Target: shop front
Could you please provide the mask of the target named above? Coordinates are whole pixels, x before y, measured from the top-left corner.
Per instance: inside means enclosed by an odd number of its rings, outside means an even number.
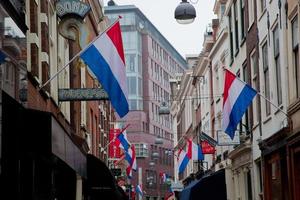
[[[287,173],[288,175],[287,164],[287,152],[286,150],[288,129],[283,129],[278,132],[268,139],[264,140],[260,143],[260,148],[262,152],[263,167],[264,179],[264,199],[269,200],[273,199],[284,200],[289,199],[289,183]]]
[[[72,140],[68,133],[64,129],[55,119],[50,113],[30,109],[26,109],[3,91],[2,96],[2,161],[1,182],[4,188],[1,192],[1,196],[7,195],[12,199],[64,199],[68,200],[73,199],[83,194],[76,193],[81,186],[77,184],[83,181],[78,182],[78,176],[81,180],[86,178],[86,156]]]
[[[185,188],[181,191],[180,198],[180,200],[186,200],[207,199],[211,199],[226,200],[227,198],[226,186],[225,175],[225,169],[220,170],[208,175],[204,175],[200,180],[196,180],[191,183]],[[215,191],[217,190],[218,192]]]

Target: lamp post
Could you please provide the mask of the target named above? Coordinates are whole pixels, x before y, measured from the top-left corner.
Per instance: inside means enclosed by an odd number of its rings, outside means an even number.
[[[182,0],[178,6],[176,7],[175,12],[175,18],[178,23],[183,24],[189,24],[193,22],[196,16],[196,11],[193,5],[192,5],[186,0]]]

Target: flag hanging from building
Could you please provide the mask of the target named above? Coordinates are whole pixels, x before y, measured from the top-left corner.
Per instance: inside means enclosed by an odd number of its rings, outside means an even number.
[[[6,56],[7,57],[0,49],[0,64],[4,63],[5,61]]]
[[[163,183],[165,183],[169,177],[170,176],[166,173],[160,172],[160,176]]]
[[[178,153],[178,159],[179,173],[185,172],[184,171],[187,166],[190,159],[189,158],[186,152],[182,149],[180,149]]]
[[[129,151],[125,152],[125,159],[128,163],[129,164],[127,168],[126,169],[127,176],[130,178],[132,177],[132,171],[136,171],[137,169],[136,157],[135,153],[135,149],[134,145],[130,145],[132,146],[127,150]]]
[[[113,25],[105,32],[100,35],[90,46],[84,50],[80,57],[89,67],[95,75],[107,93],[112,104],[114,108],[118,114],[121,118],[125,116],[129,111],[127,87],[126,78],[126,74],[124,54],[120,25],[118,21]]]
[[[227,133],[233,140],[235,130],[236,130],[238,124],[241,120],[248,107],[257,93],[254,89],[247,84],[238,79],[235,75],[228,70],[225,70],[225,78],[223,102],[223,117],[222,126],[225,133]]]
[[[194,160],[204,160],[204,155],[203,155],[201,146],[195,143],[190,139],[188,139],[187,144],[187,149],[188,147],[187,154],[189,158],[189,159]]]
[[[123,130],[117,137],[119,141],[119,147],[123,149],[127,152],[131,145],[128,139],[127,140],[127,135],[126,130]]]
[[[143,197],[143,195],[142,186],[138,184],[136,187],[136,193],[142,197]]]

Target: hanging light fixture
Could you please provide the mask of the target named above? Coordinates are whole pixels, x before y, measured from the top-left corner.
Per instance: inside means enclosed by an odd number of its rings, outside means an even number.
[[[182,0],[182,2],[176,7],[175,12],[175,19],[176,19],[178,23],[183,24],[189,24],[193,22],[196,16],[196,11],[193,5],[192,5],[186,0]]]

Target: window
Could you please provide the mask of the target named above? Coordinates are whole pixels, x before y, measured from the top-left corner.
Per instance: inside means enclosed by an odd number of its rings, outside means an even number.
[[[260,9],[261,13],[263,13],[266,7],[266,0],[260,0]]]
[[[134,99],[132,100],[133,99],[129,100],[129,109],[132,110],[137,110],[137,100]]]
[[[293,62],[295,74],[295,80],[297,96],[299,99],[300,95],[300,71],[299,66],[300,68],[299,61],[299,33],[298,20],[298,16],[296,16],[292,21],[292,40],[293,58]]]
[[[257,180],[258,178],[259,183],[257,187],[258,187],[259,194],[262,195],[263,190],[262,179],[263,179],[261,166],[261,162],[260,160],[256,162]]]
[[[235,2],[234,7],[234,21],[235,37],[235,48],[236,52],[238,51],[239,47],[239,40],[238,25],[238,4],[239,3]]]
[[[143,93],[142,88],[142,79],[140,78],[138,78],[138,96],[142,96],[142,91]]]
[[[279,35],[278,24],[273,31],[273,41],[274,57],[275,65],[276,77],[277,95],[277,101],[278,105],[281,105],[282,103],[282,94],[281,75],[280,62],[279,39]]]
[[[246,36],[246,32],[245,23],[246,25],[245,20],[245,5],[244,1],[246,0],[240,0],[240,8],[241,14],[240,12],[241,16],[241,39],[243,40]]]
[[[258,70],[259,68],[258,63],[258,59],[256,51],[251,54],[251,62],[252,80],[252,87],[257,91],[259,91],[259,85]],[[254,124],[255,124],[259,121],[260,111],[260,106],[258,97],[255,97],[253,101]]]
[[[135,143],[134,146],[135,144],[136,156],[137,157],[148,157],[148,145],[144,143]]]
[[[127,78],[128,84],[128,89],[129,95],[136,95],[137,93],[137,82],[136,84],[137,80],[136,77],[129,77]]]
[[[251,171],[249,170],[247,170],[246,175],[246,184],[247,198],[248,200],[252,200],[252,190],[251,175]]]
[[[262,51],[263,67],[264,81],[265,97],[268,99],[270,99],[270,82],[269,73],[268,52],[267,41],[262,47]],[[266,116],[270,115],[271,111],[271,107],[270,102],[269,102],[265,100],[266,112]]]
[[[233,59],[233,31],[232,22],[231,9],[229,12],[229,25],[230,39],[230,56],[232,62]]]
[[[249,21],[248,26],[250,27],[254,21],[254,0],[248,0],[248,15]]]
[[[125,56],[127,66],[126,67],[127,71],[130,72],[135,72],[135,54],[129,54]]]
[[[221,10],[220,15],[221,13],[221,18],[222,18],[225,12],[226,6],[226,4],[225,3],[221,3],[220,8],[220,12]]]
[[[249,109],[247,109],[245,115],[245,126],[244,124],[245,130],[247,135],[250,134],[250,117],[251,119]],[[244,81],[247,83],[249,83],[249,77],[248,72],[247,63],[244,63],[243,66],[243,73]]]

